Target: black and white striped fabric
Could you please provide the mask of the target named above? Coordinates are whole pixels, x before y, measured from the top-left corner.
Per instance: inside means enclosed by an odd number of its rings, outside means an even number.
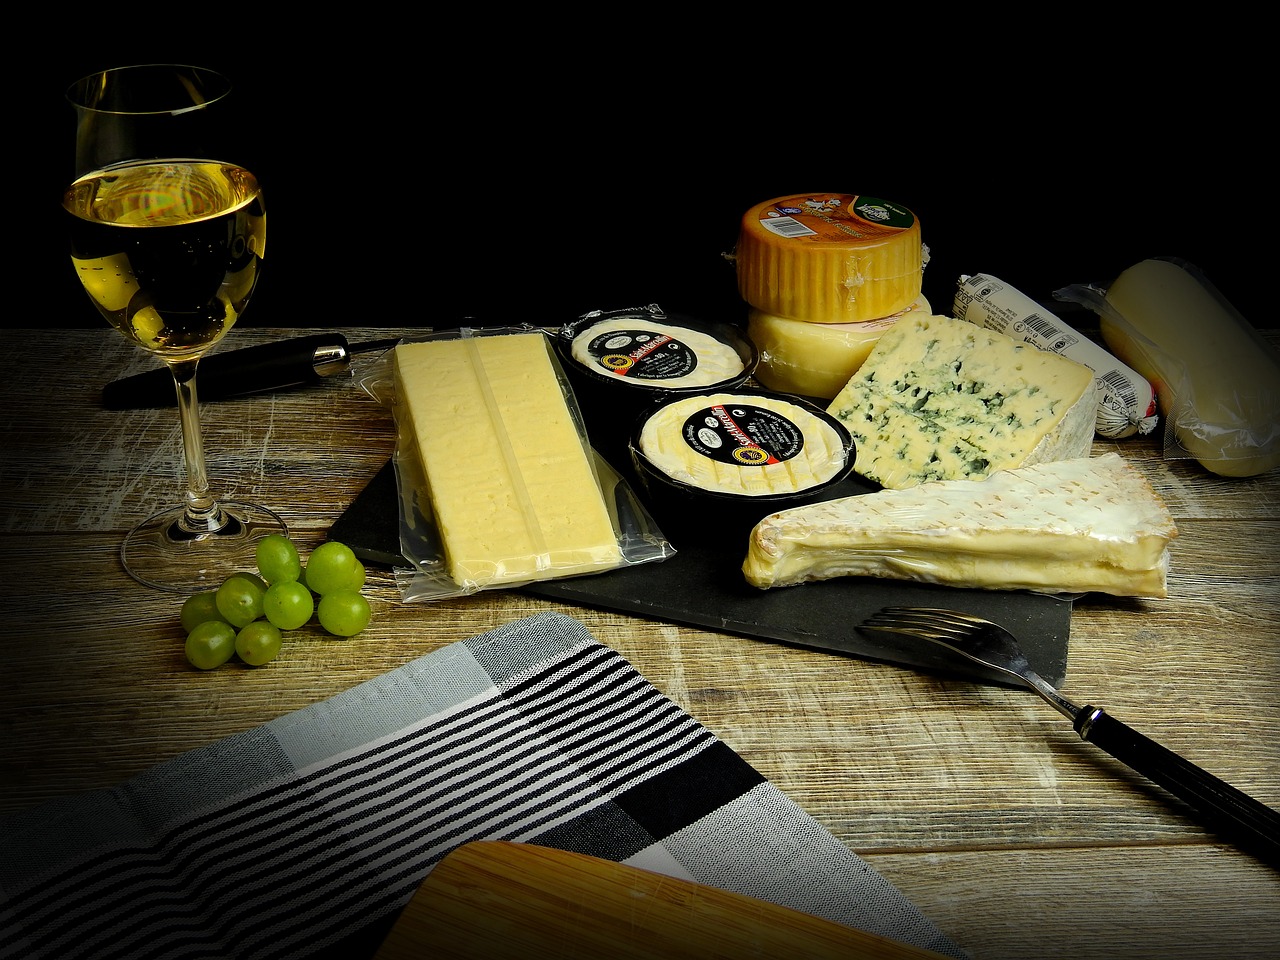
[[[965,956],[892,886],[572,617],[546,612],[449,646],[320,703],[174,759],[114,788],[58,800],[0,822],[0,957],[226,960],[368,955],[435,864],[456,846],[478,838],[521,841],[585,853],[756,896],[954,956]]]

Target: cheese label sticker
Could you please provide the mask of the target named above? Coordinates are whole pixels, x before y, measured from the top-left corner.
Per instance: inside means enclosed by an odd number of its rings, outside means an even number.
[[[607,372],[637,380],[669,380],[689,375],[698,367],[697,353],[680,340],[668,334],[651,330],[615,330],[599,335],[587,344],[586,351],[592,361]]]
[[[694,452],[713,460],[733,465],[752,467],[783,462],[797,456],[804,447],[803,433],[792,421],[772,410],[748,404],[713,405],[697,411],[686,420],[682,428],[683,440]]]
[[[915,216],[908,208],[880,198],[845,194],[833,194],[808,197],[794,197],[779,201],[766,208],[760,220],[761,227],[782,238],[804,240],[811,238],[816,242],[840,241],[847,242],[851,239],[877,239],[899,233],[915,224]]]

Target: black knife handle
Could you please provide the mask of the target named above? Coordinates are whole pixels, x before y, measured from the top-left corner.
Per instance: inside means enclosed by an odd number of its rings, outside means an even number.
[[[1192,806],[1211,829],[1274,866],[1280,867],[1280,813],[1253,798],[1095,707],[1086,705],[1077,716],[1073,725],[1081,738],[1097,746]]]
[[[344,334],[334,333],[305,336],[213,354],[201,359],[197,367],[197,392],[201,400],[219,400],[319,382],[335,373],[349,370],[349,347]],[[176,406],[176,395],[172,374],[166,366],[110,383],[103,388],[103,405],[112,410]]]

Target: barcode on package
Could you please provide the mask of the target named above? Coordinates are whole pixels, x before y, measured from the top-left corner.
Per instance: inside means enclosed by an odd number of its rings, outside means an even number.
[[[1044,337],[1051,339],[1060,335],[1060,332],[1053,324],[1036,314],[1030,314],[1023,318],[1023,323],[1034,332]]]
[[[788,238],[804,236],[816,235],[816,232],[803,223],[791,217],[780,217],[769,219],[761,219],[761,225],[770,231],[780,236]]]
[[[1103,374],[1098,378],[1103,382],[1104,387],[1108,388],[1115,394],[1123,399],[1128,408],[1133,408],[1137,406],[1137,395],[1129,378],[1115,371],[1110,371]]]

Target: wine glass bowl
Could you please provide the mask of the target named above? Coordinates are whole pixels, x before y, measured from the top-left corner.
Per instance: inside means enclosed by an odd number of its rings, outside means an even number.
[[[164,360],[184,360],[200,356],[227,334],[247,305],[255,285],[265,245],[265,214],[258,182],[248,170],[229,164],[201,160],[126,161],[85,175],[73,182],[64,195],[64,207],[72,214],[71,255],[81,283],[107,321],[130,340]]]
[[[196,385],[198,360],[230,331],[250,301],[265,253],[266,213],[258,180],[248,169],[222,157],[224,131],[218,113],[231,88],[225,77],[208,69],[179,65],[154,64],[112,69],[75,82],[66,94],[77,114],[75,177],[62,198],[69,217],[72,264],[84,289],[103,317],[122,335],[166,364],[173,374],[182,429],[188,489],[182,503],[142,522],[127,536],[120,553],[126,570],[141,583],[183,594],[211,588],[236,569],[252,569],[257,540],[270,533],[286,533],[284,522],[269,509],[237,501],[221,501],[210,491],[204,458]]]

